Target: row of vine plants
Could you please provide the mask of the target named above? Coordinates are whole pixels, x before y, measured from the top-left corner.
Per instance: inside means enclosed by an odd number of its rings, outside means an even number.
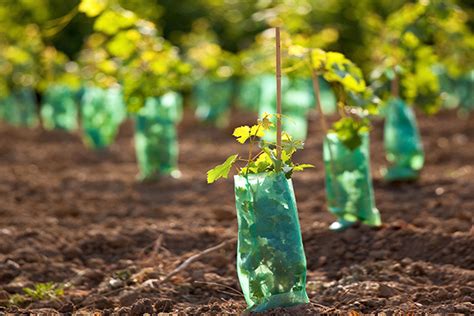
[[[439,110],[443,101],[441,73],[448,73],[452,76],[463,76],[471,69],[473,38],[467,26],[467,14],[449,1],[420,1],[407,4],[384,20],[368,15],[372,31],[368,36],[373,44],[372,72],[365,76],[360,68],[343,54],[323,49],[337,38],[324,30],[316,34],[292,34],[269,29],[258,36],[248,50],[235,54],[225,51],[204,32],[190,34],[183,52],[160,35],[155,25],[112,1],[82,0],[76,10],[94,19],[94,33],[88,39],[77,60],[72,61],[55,48],[44,44],[37,25],[22,26],[21,37],[0,39],[0,70],[4,75],[0,81],[0,111],[2,118],[16,125],[35,126],[40,121],[45,128],[74,131],[80,125],[84,141],[90,148],[103,149],[112,143],[122,122],[130,115],[135,122],[135,148],[142,181],[164,176],[179,177],[177,124],[182,120],[183,91],[192,91],[196,116],[203,121],[221,127],[229,125],[230,106],[235,100],[244,107],[260,114],[256,125],[236,127],[233,134],[238,142],[249,146],[248,156],[233,155],[206,174],[209,184],[228,176],[234,168],[235,197],[239,229],[237,261],[239,281],[250,310],[261,311],[276,307],[307,303],[306,284],[306,263],[291,176],[295,173],[315,166],[293,162],[294,153],[302,149],[307,136],[309,110],[316,107],[323,138],[323,161],[328,209],[337,219],[329,228],[338,232],[359,222],[376,228],[383,223],[375,203],[370,166],[369,135],[372,121],[381,117],[385,119],[384,141],[389,167],[383,172],[386,181],[417,180],[424,164],[424,151],[413,108],[431,114]],[[42,94],[40,116],[36,115],[36,92]]]

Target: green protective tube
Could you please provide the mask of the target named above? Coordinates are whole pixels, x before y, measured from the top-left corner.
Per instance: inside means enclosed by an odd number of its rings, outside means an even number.
[[[320,95],[322,110],[323,114],[328,115],[332,115],[336,113],[337,111],[337,100],[335,95],[331,87],[327,81],[320,77],[319,78]]]
[[[173,177],[179,177],[178,162],[178,155],[179,149],[178,145],[176,124],[181,119],[183,98],[177,93],[171,92],[160,97],[148,98],[145,105],[139,112],[136,117],[135,132],[135,145],[137,160],[139,167],[141,180],[147,180],[156,179],[160,176],[165,175],[170,175]]]
[[[33,89],[24,88],[20,90],[16,91],[11,95],[3,99],[3,110],[2,116],[5,121],[10,124],[15,126],[32,127],[37,126],[39,121],[36,109],[36,98]]]
[[[239,281],[250,311],[261,312],[272,308],[286,307],[309,302],[306,290],[306,263],[292,182],[286,178],[282,172],[275,174],[253,174],[245,176],[235,176],[235,192],[238,223],[237,269]]]
[[[459,78],[453,78],[449,76],[446,70],[442,67],[435,67],[434,70],[437,74],[443,99],[443,106],[448,109],[459,108],[464,111],[468,112],[474,110],[474,69],[468,72]]]
[[[261,81],[262,79],[262,75],[256,76],[243,78],[240,82],[239,86],[238,99],[238,104],[244,109],[254,112],[258,112],[259,107],[259,103],[262,87]]]
[[[314,107],[315,103],[311,80],[299,78],[294,78],[282,77],[282,111],[284,115],[282,121],[282,127],[284,131],[291,135],[295,140],[306,140],[308,124],[307,117],[310,107]],[[276,86],[274,76],[267,75],[261,79],[262,89],[259,113],[259,117],[262,117],[264,113],[274,113],[276,101]],[[265,135],[264,140],[269,141],[275,141],[275,130],[274,128]]]
[[[414,180],[418,178],[424,163],[424,155],[422,143],[416,121],[415,115],[411,107],[406,105],[401,99],[396,98],[389,101],[387,109],[384,127],[384,145],[386,152],[386,157],[390,165],[384,172],[384,178],[388,181],[393,181]]]
[[[456,94],[460,101],[460,108],[465,111],[469,112],[474,110],[474,70],[470,71],[458,80],[456,87]]]
[[[43,99],[44,98],[40,112],[44,128],[51,130],[54,129],[59,129],[69,131],[77,129],[78,125],[78,107],[75,98],[75,94],[69,87],[60,85],[50,86],[45,92]]]
[[[220,80],[202,79],[197,82],[194,88],[193,92],[196,109],[196,117],[201,121],[215,125],[219,127],[225,127],[228,123],[234,88],[234,83],[232,79],[224,80]]]
[[[11,107],[10,102],[12,102],[12,98],[7,96],[5,96],[0,98],[0,120],[7,122],[8,112],[9,111]]]
[[[329,229],[336,230],[343,229],[357,222],[361,222],[370,226],[381,226],[381,220],[379,212],[375,206],[375,202],[370,169],[369,140],[368,132],[362,135],[362,145],[352,151],[348,148],[340,141],[335,133],[328,133],[325,138],[323,148],[323,152],[327,200],[329,211],[339,219],[331,225]]]
[[[116,87],[107,89],[103,89],[96,87],[88,87],[84,89],[81,101],[81,119],[82,121],[83,139],[87,146],[94,149],[102,149],[107,147],[114,141],[120,125],[126,116],[125,106],[120,88]]]

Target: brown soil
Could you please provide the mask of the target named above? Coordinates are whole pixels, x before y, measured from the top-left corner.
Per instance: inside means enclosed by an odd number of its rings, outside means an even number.
[[[179,180],[164,179],[157,183],[137,183],[131,123],[124,125],[116,143],[106,152],[94,152],[85,148],[77,135],[0,126],[0,311],[59,311],[65,313],[96,310],[134,315],[171,311],[189,314],[216,313],[242,313],[246,306],[239,289],[235,266],[235,245],[231,245],[196,262],[166,283],[158,285],[152,281],[163,277],[189,256],[235,236],[237,230],[232,179],[210,186],[205,183],[205,172],[240,148],[230,135],[232,129],[222,130],[197,125],[188,111],[180,128],[180,166],[184,176]],[[403,312],[474,313],[474,236],[473,221],[474,199],[474,117],[459,120],[454,113],[444,113],[434,118],[419,117],[427,157],[426,166],[420,180],[415,183],[387,184],[382,181],[378,170],[384,164],[381,122],[376,123],[372,136],[372,167],[376,200],[385,224],[378,231],[361,226],[339,233],[327,231],[327,226],[334,218],[326,211],[323,172],[321,161],[321,136],[316,118],[311,117],[310,139],[297,161],[315,164],[316,168],[294,176],[294,181],[308,265],[308,294],[312,303],[301,307],[275,310],[274,314],[308,314],[356,311],[364,313],[399,311]],[[8,297],[40,282],[52,282],[65,285],[65,294],[57,300],[24,302],[20,307],[8,306]],[[231,126],[252,122],[253,117],[239,113]]]

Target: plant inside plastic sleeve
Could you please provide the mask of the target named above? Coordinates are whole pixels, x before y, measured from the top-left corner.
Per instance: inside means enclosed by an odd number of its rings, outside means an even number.
[[[51,130],[54,129],[60,129],[70,131],[77,129],[78,125],[78,106],[75,97],[75,92],[68,87],[63,85],[55,85],[50,87],[45,91],[44,98],[41,109],[41,115],[44,128]]]
[[[83,93],[81,105],[81,110],[83,137],[85,143],[90,147],[96,149],[103,149],[110,145],[114,140],[120,125],[125,118],[126,114],[122,93],[119,87],[104,89],[96,87],[86,87]]]
[[[379,212],[375,206],[375,202],[370,169],[369,142],[368,132],[361,135],[362,143],[357,147],[353,149],[349,149],[338,137],[337,133],[328,133],[324,139],[323,154],[326,178],[325,179],[326,183],[327,201],[330,212],[337,216],[338,220],[331,225],[330,229],[336,230],[343,229],[357,222],[361,222],[370,226],[381,226],[381,220]]]
[[[424,155],[423,148],[415,116],[413,109],[399,98],[394,98],[389,101],[387,105],[384,129],[384,145],[386,152],[386,157],[390,164],[389,168],[384,173],[384,178],[389,181],[412,180],[417,179],[424,163]]]
[[[259,108],[259,103],[262,87],[261,80],[264,75],[258,75],[260,76],[246,77],[242,79],[239,84],[238,98],[239,98],[238,102],[241,107],[247,110],[254,112],[258,112]]]
[[[0,119],[3,121],[8,122],[9,120],[9,116],[11,116],[11,112],[14,107],[14,99],[11,95],[9,96],[4,96],[0,97]]]
[[[34,127],[39,123],[36,107],[36,99],[34,91],[31,89],[23,88],[23,89],[15,91],[9,96],[3,99],[3,106],[2,115],[5,121],[15,126]]]
[[[463,75],[456,78],[449,75],[443,67],[437,66],[434,70],[438,77],[440,85],[440,90],[442,91],[443,107],[450,109],[457,108],[459,107],[461,111],[472,111],[474,108],[474,70],[472,70]]]
[[[303,247],[294,193],[291,179],[287,179],[284,173],[239,175],[235,176],[235,192],[239,231],[238,236],[237,271],[243,293],[250,310],[260,312],[273,308],[290,306],[310,302],[305,290],[306,278],[306,260]]]
[[[336,113],[337,111],[337,102],[336,97],[331,87],[327,81],[320,77],[319,80],[320,91],[321,105],[323,113],[323,114],[328,115],[332,115]]]
[[[219,127],[223,127],[228,124],[230,108],[231,106],[234,89],[234,82],[230,79],[223,80],[211,79],[203,79],[196,82],[193,92],[197,118],[202,121],[213,124]]]
[[[140,109],[136,116],[135,135],[135,148],[140,171],[140,179],[144,180],[155,179],[162,175],[170,175],[173,177],[179,177],[178,164],[178,153],[179,149],[178,145],[176,125],[181,116],[182,100],[181,96],[173,91],[160,97],[148,98],[144,107]]]
[[[309,109],[314,106],[315,102],[310,80],[299,78],[290,78],[285,75],[282,79],[282,110],[285,114],[282,121],[282,125],[284,130],[295,139],[305,141],[307,134],[307,129],[308,125],[307,116]],[[266,113],[271,113],[276,103],[275,94],[276,96],[276,86],[274,76],[267,75],[261,79],[262,88],[259,112],[259,115],[262,116]],[[274,129],[265,134],[265,141],[274,141],[276,136]]]
[[[240,144],[249,143],[249,155],[241,156],[237,154],[231,156],[223,163],[208,171],[207,176],[208,184],[222,178],[227,178],[232,168],[244,161],[244,166],[237,169],[239,174],[234,177],[236,204],[239,225],[237,267],[240,284],[250,310],[259,312],[278,307],[285,307],[309,302],[305,289],[306,275],[306,261],[303,248],[297,213],[297,209],[291,179],[292,173],[313,166],[306,164],[294,164],[291,157],[298,149],[302,149],[302,142],[291,138],[289,134],[283,132],[280,153],[275,148],[276,144],[261,140],[273,125],[272,118],[276,115],[266,114],[255,125],[237,127],[233,134]]]

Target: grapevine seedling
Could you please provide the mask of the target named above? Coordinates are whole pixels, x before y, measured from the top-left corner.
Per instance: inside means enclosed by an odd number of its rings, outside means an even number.
[[[35,284],[33,288],[23,288],[24,294],[16,294],[12,295],[9,299],[9,305],[20,305],[27,301],[57,300],[64,295],[64,290],[63,286],[49,282],[47,283],[39,283]]]
[[[307,164],[295,164],[292,160],[293,154],[298,150],[303,148],[303,142],[299,140],[294,140],[287,132],[282,132],[281,145],[277,146],[276,142],[269,142],[261,139],[265,134],[273,125],[271,119],[277,115],[265,113],[263,118],[259,119],[256,125],[248,126],[247,125],[238,127],[234,130],[233,135],[240,144],[248,143],[249,149],[247,157],[235,154],[227,158],[225,162],[215,167],[207,172],[207,182],[210,184],[221,178],[227,178],[232,168],[236,166],[238,175],[244,175],[262,173],[275,173],[283,171],[288,179],[294,171],[301,171],[307,168],[313,167],[313,165]],[[281,150],[281,159],[278,159],[277,149]],[[236,163],[244,163],[244,166],[237,168]]]

